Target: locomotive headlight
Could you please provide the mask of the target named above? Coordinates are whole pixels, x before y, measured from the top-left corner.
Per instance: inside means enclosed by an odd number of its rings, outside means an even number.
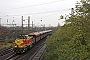
[[[22,47],[24,46],[19,46]]]
[[[17,47],[16,45],[15,47]]]

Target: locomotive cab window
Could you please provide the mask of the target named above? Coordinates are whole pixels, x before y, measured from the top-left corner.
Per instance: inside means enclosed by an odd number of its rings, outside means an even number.
[[[27,39],[27,37],[25,36],[17,36],[17,39]]]

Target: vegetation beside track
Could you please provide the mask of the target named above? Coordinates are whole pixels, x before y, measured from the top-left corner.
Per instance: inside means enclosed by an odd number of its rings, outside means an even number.
[[[84,60],[88,59],[86,60],[90,59],[89,56],[90,58],[90,8],[87,7],[90,7],[90,0],[85,0],[87,1],[82,0],[79,4],[79,1],[76,5],[76,9],[75,12],[76,12],[75,14],[71,14],[71,16],[68,20],[64,21],[66,22],[64,26],[60,27],[58,27],[55,33],[51,36],[47,38],[47,49],[48,49],[45,55],[46,59],[47,60]]]
[[[11,46],[13,44],[11,43],[6,43],[8,44],[4,43],[0,43],[0,50],[4,48],[7,48]]]

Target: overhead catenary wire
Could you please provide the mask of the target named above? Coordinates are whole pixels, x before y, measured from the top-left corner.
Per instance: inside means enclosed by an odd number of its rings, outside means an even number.
[[[47,4],[57,3],[57,2],[63,1],[63,0],[56,0],[57,1],[47,2],[47,3],[41,3],[41,4],[31,5],[31,6],[18,7],[18,8],[2,9],[3,10],[21,9],[21,8],[36,7],[36,6],[46,5]],[[13,17],[13,16],[22,16],[22,15],[36,15],[37,14],[53,13],[53,12],[57,12],[57,11],[44,11],[44,12],[29,13],[29,14],[20,14],[20,15],[9,15],[9,14],[4,14],[4,13],[0,12],[2,14],[6,16],[2,16],[2,15],[0,17],[7,17],[7,15],[8,15],[8,18],[9,16]],[[1,10],[1,9],[0,9]]]
[[[43,18],[50,16],[59,12],[61,13],[62,12],[69,11],[71,9],[68,9],[60,11],[50,12],[52,14],[42,17]],[[40,19],[39,17],[38,19]],[[46,12],[46,14],[47,14],[47,13]]]
[[[0,14],[3,14],[4,16],[0,16],[0,19],[1,17],[7,17],[7,18],[4,18],[4,19],[8,19],[8,17],[12,17],[13,18],[13,16],[12,15],[9,15],[1,12],[1,11]],[[21,19],[21,18],[16,18],[14,17],[14,19]],[[10,18],[9,19],[10,19]]]
[[[64,12],[69,10],[71,9],[64,9],[60,10],[55,10],[42,12],[32,13],[32,14],[33,15],[42,14],[49,14],[47,13],[51,14],[43,17],[42,18],[43,18],[53,15],[56,13],[61,12],[59,13]],[[6,20],[8,19],[8,16],[12,17],[14,16],[14,19],[22,19],[20,18],[16,18],[15,15],[9,15],[7,16],[5,13],[6,17],[7,17]],[[24,14],[21,16],[29,15],[31,14]],[[16,15],[16,16],[20,16],[22,15]],[[40,19],[40,18],[36,18],[39,19]],[[5,18],[3,19],[5,20]],[[34,20],[36,20],[35,18]],[[10,18],[9,17],[9,19],[10,19]]]
[[[34,13],[22,14],[15,15],[4,14],[7,18],[7,15],[10,16],[18,16],[27,15],[31,15],[42,14],[46,14],[51,13],[60,12],[60,10],[52,10],[54,11],[50,11],[38,12]],[[22,7],[15,8],[11,8],[8,10],[16,9],[24,8],[37,6],[49,4],[59,2],[64,0],[58,0],[56,1],[55,1],[44,3],[34,5]],[[0,16],[0,17],[4,17],[5,16]],[[7,10],[9,9],[5,9]],[[1,14],[3,14],[2,12]]]
[[[56,13],[61,12],[59,13],[64,12],[72,9],[69,9],[71,8],[67,9],[57,10],[47,11],[34,13],[31,15],[43,14],[44,14],[50,13],[51,15],[48,15],[40,18],[44,18],[48,16],[54,15]],[[16,16],[14,15],[7,15],[10,16]],[[28,14],[23,14],[26,15]],[[21,16],[21,15],[17,15],[20,16]],[[29,13],[28,15],[30,15]],[[38,19],[40,19],[39,17]],[[36,20],[35,18],[34,20]],[[52,13],[53,13],[54,14],[52,14]],[[23,16],[24,15],[22,15],[22,16]],[[15,19],[15,18],[14,17],[14,19]],[[19,19],[20,19],[20,18],[19,17]]]
[[[41,5],[52,4],[52,3],[56,3],[64,0],[57,0],[57,1],[47,2],[47,3],[41,3],[41,4],[31,5],[31,6],[18,7],[18,8],[9,8],[9,9],[2,9],[2,10],[14,10],[14,9],[23,9],[23,8],[36,7],[36,6],[41,6]],[[1,10],[1,9],[0,10]]]
[[[40,12],[32,13],[24,14],[12,15],[8,15],[11,16],[17,16],[28,15],[34,15],[43,14],[54,13],[58,12],[62,12],[70,10],[70,8],[66,9],[64,9],[60,10],[62,9],[56,10],[48,11]]]
[[[6,17],[8,17],[6,16],[10,17],[9,16],[13,18],[13,16],[14,16],[14,19],[22,19],[20,18],[16,18],[15,16],[23,16],[28,15],[32,15],[45,14],[52,14],[50,15],[48,15],[41,18],[44,18],[48,16],[50,16],[54,14],[60,12],[60,13],[63,12],[70,10],[70,8],[66,9],[64,9],[60,10],[62,9],[56,10],[49,11],[39,12],[26,14],[16,15],[6,15],[5,13]],[[38,19],[40,19],[39,17]],[[11,18],[9,18],[9,19],[10,19]],[[6,19],[7,19],[7,18],[6,18]]]

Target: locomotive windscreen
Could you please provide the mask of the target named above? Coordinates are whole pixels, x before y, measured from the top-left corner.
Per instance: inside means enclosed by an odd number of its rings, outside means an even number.
[[[27,36],[23,35],[19,35],[18,37],[17,35],[17,39],[27,39]]]

